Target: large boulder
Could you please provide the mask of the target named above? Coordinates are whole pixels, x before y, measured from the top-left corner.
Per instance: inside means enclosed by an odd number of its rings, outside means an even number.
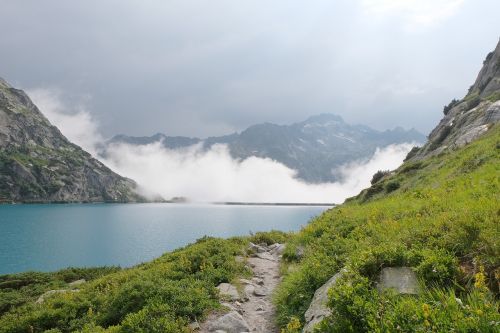
[[[249,326],[243,318],[237,311],[232,311],[228,313],[210,323],[208,328],[210,332],[214,332],[221,331],[229,333],[236,333],[249,332],[250,330]]]
[[[382,269],[379,276],[377,287],[378,291],[383,291],[388,289],[392,289],[401,294],[418,294],[420,290],[417,277],[415,272],[411,268],[407,267],[387,267]]]
[[[314,327],[323,320],[327,316],[331,315],[331,310],[327,307],[328,297],[328,290],[335,285],[338,280],[343,274],[345,270],[343,270],[338,273],[334,275],[324,284],[318,289],[316,291],[308,309],[305,314],[305,325],[302,332],[305,333],[310,333],[314,331]]]

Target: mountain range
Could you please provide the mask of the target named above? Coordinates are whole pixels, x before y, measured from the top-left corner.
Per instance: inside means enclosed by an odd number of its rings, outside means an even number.
[[[123,143],[137,145],[146,145],[160,141],[166,149],[182,149],[197,144],[202,146],[206,150],[217,144],[224,144],[228,146],[230,154],[233,158],[242,160],[252,156],[271,159],[279,162],[297,171],[297,177],[311,183],[329,182],[339,180],[335,169],[347,163],[370,158],[377,149],[393,144],[406,143],[422,143],[426,141],[425,136],[414,129],[406,130],[400,127],[391,130],[379,131],[363,125],[352,125],[345,122],[340,116],[332,114],[321,114],[308,118],[307,120],[289,125],[280,125],[269,123],[265,123],[254,125],[239,133],[203,139],[183,136],[169,136],[159,133],[152,136],[138,137],[123,135],[118,135],[109,140],[101,153],[106,156],[106,150],[109,145]]]

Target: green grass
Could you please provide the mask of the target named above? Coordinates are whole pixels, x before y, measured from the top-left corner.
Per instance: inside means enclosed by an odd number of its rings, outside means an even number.
[[[500,254],[500,193],[499,189],[500,167],[500,127],[496,126],[481,139],[463,148],[418,162],[407,162],[391,176],[385,178],[346,203],[328,211],[316,219],[290,240],[292,246],[305,246],[305,257],[297,262],[289,260],[294,269],[287,274],[276,295],[279,322],[282,327],[297,319],[302,320],[315,290],[344,266],[349,273],[331,290],[331,319],[323,323],[322,331],[331,332],[497,332],[500,328],[499,302]],[[373,286],[382,267],[408,265],[417,272],[425,291],[418,297],[378,293]]]
[[[87,281],[93,280],[102,276],[120,270],[116,267],[102,267],[100,268],[69,268],[52,273],[34,272],[29,272],[5,275],[0,276],[0,315],[27,303],[36,301],[40,295],[49,290],[69,288],[68,283],[78,280],[83,279]]]

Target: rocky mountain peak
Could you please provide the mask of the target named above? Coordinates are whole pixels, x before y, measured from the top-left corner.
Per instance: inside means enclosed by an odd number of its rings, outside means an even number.
[[[486,98],[492,94],[500,92],[500,39],[495,49],[495,50],[489,53],[483,63],[483,66],[479,73],[475,82],[470,89],[469,94],[474,95],[476,94],[480,96]]]
[[[483,63],[483,66],[479,73],[475,82],[471,87],[468,94],[462,100],[453,100],[444,109],[444,116],[436,128],[430,133],[427,144],[418,150],[413,150],[408,158],[413,159],[419,159],[431,155],[435,155],[447,150],[457,148],[466,145],[487,131],[493,126],[500,121],[500,40],[494,51],[489,53]]]
[[[333,122],[344,123],[344,121],[342,117],[341,116],[330,113],[323,113],[321,114],[312,116],[306,119],[303,123],[307,124],[314,123],[323,123],[321,124]]]

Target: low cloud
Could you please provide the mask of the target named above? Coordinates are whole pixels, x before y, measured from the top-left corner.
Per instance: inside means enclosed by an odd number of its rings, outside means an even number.
[[[372,175],[378,170],[395,169],[400,165],[413,144],[392,145],[384,148],[378,149],[370,159],[348,164],[333,171],[340,175],[342,180],[334,183],[310,184],[298,179],[295,171],[276,161],[266,158],[251,157],[243,160],[233,159],[226,145],[215,145],[208,151],[197,145],[178,150],[167,149],[159,142],[147,145],[137,146],[126,144],[113,144],[107,147],[105,157],[97,154],[98,148],[104,141],[99,132],[99,127],[92,115],[81,106],[70,108],[62,102],[60,93],[52,90],[38,89],[27,92],[47,118],[69,139],[99,158],[104,163],[119,174],[133,179],[138,183],[141,194],[152,197],[158,195],[168,199],[175,197],[185,197],[194,202],[212,202],[235,201],[258,202],[329,203],[341,203],[346,198],[357,194],[361,190],[369,186]]]
[[[356,163],[352,163],[336,170],[342,177],[342,181],[333,183],[309,184],[296,178],[296,172],[282,164],[267,158],[252,157],[242,160],[233,159],[225,145],[218,145],[205,152],[199,144],[183,150],[166,150],[159,141],[153,144],[138,146],[123,144],[110,145],[105,163],[118,172],[137,181],[144,195],[159,194],[165,198],[181,196],[197,202],[216,202],[233,201],[256,202],[335,203],[343,202],[345,198],[352,196],[369,185],[372,175],[378,170],[393,169],[399,166],[412,146],[411,144],[393,145],[377,150],[371,159]]]
[[[97,148],[99,144],[103,142],[103,138],[99,131],[99,127],[97,122],[81,102],[74,105],[70,106],[62,101],[62,92],[57,89],[52,89],[36,88],[38,89],[27,90],[27,93],[35,104],[49,120],[52,124],[59,128],[63,134],[72,142],[77,144],[94,156],[97,156]]]

